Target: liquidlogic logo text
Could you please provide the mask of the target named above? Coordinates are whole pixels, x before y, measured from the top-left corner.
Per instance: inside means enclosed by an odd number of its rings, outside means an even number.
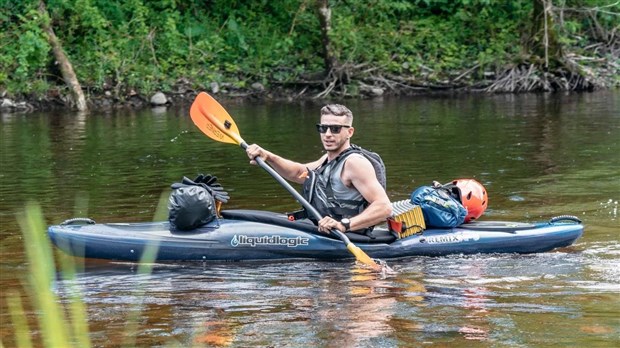
[[[300,246],[307,246],[309,242],[309,238],[305,238],[300,236],[294,237],[286,237],[277,235],[261,236],[260,237],[243,235],[236,235],[231,239],[231,244],[233,247],[242,246],[248,246],[255,247],[259,245],[282,246],[290,247],[292,248]]]

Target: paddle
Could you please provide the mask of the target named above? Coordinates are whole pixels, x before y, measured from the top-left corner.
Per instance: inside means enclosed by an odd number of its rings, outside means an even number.
[[[212,97],[204,92],[200,92],[191,106],[190,113],[191,118],[197,127],[206,135],[212,139],[220,142],[236,144],[246,149],[248,145],[241,137],[238,129],[234,121],[225,109]],[[260,157],[256,157],[255,160],[259,166],[265,170],[285,188],[315,219],[320,220],[322,217],[316,209],[283,178]],[[330,232],[344,242],[347,248],[356,258],[360,262],[373,268],[374,270],[381,271],[382,266],[378,264],[362,250],[353,244],[345,234],[335,229]]]

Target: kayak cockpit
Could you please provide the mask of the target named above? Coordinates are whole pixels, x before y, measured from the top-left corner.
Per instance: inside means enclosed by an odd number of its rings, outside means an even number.
[[[221,215],[224,219],[248,221],[269,224],[294,229],[305,232],[330,237],[334,239],[339,239],[334,235],[327,235],[318,231],[317,227],[311,220],[307,219],[289,220],[288,214],[277,213],[268,211],[250,210],[240,210],[222,210]],[[386,229],[376,228],[373,231],[366,235],[355,233],[346,233],[347,237],[354,243],[393,243],[396,239],[396,235]]]

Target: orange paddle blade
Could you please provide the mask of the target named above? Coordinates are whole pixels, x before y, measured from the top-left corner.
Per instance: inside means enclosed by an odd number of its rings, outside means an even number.
[[[358,247],[353,244],[354,243],[350,243],[347,245],[347,249],[355,256],[357,261],[368,266],[373,270],[376,271],[380,271],[382,270],[382,266],[378,264],[371,258],[362,250]]]
[[[205,92],[200,92],[195,99],[190,110],[190,116],[195,125],[206,135],[212,139],[220,142],[231,143],[239,145],[244,142],[234,121],[228,113],[215,99]]]

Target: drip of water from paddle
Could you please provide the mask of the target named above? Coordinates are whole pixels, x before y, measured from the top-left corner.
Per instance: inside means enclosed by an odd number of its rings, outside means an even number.
[[[382,276],[397,274],[398,272],[393,269],[388,265],[386,261],[378,259],[373,259],[377,264],[381,266],[381,270],[380,272]]]
[[[377,270],[376,268],[366,264],[360,262],[356,262],[356,265],[360,267],[361,268],[374,271],[380,274],[382,278],[383,277],[387,276],[385,275],[391,275],[399,273],[393,269],[388,265],[386,261],[378,259],[373,259],[373,260],[376,264],[380,266],[380,269]]]
[[[189,131],[187,130],[183,130],[185,131],[180,131],[182,132],[170,140],[172,142],[174,142],[179,139],[178,138],[184,134],[188,133]]]

